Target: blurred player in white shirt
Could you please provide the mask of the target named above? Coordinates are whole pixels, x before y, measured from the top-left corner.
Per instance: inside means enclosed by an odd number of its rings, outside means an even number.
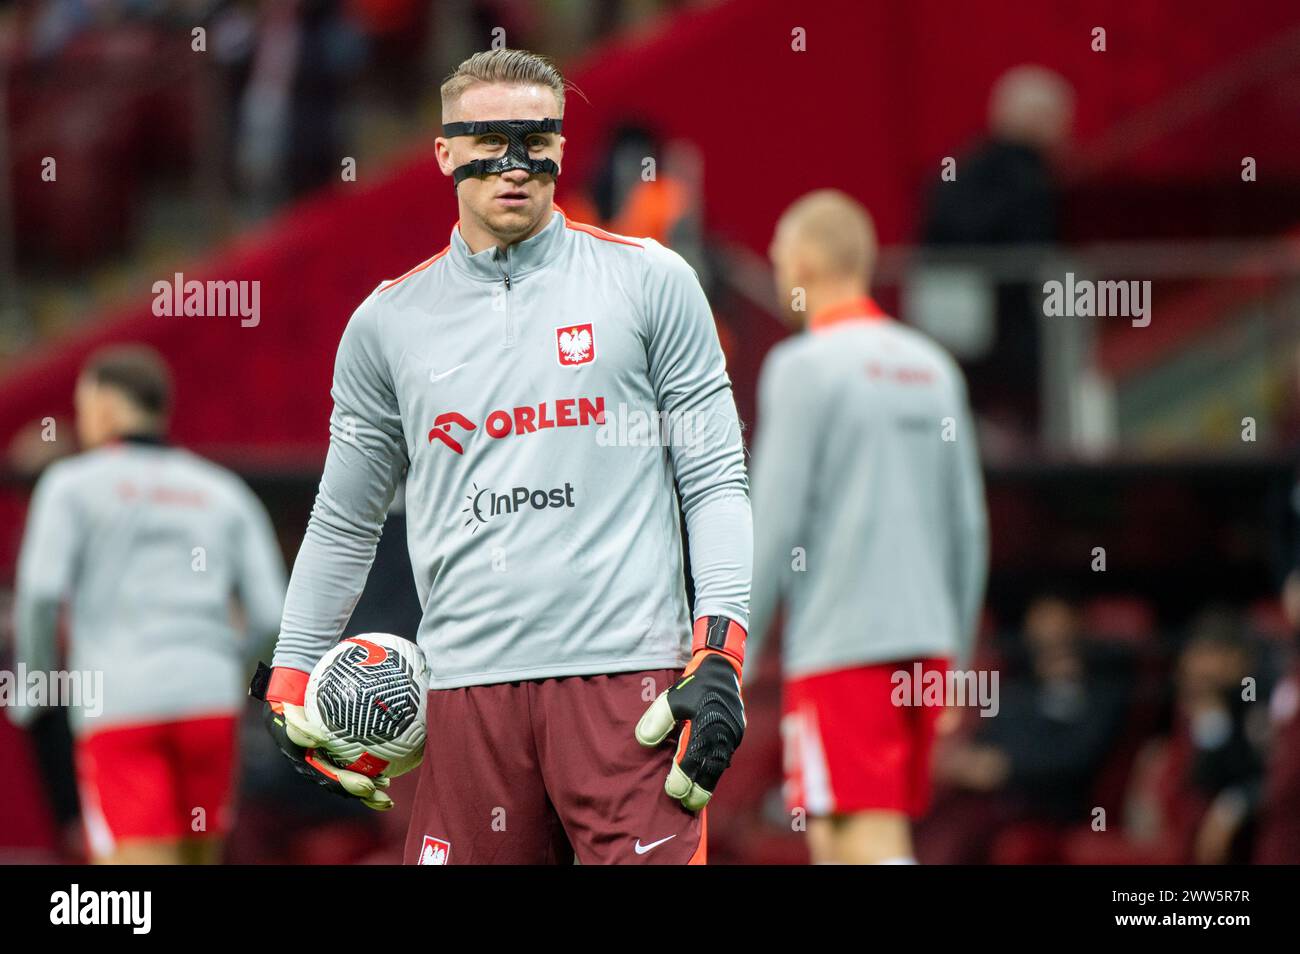
[[[171,376],[161,358],[149,348],[119,345],[91,356],[76,389],[77,430],[84,452],[51,465],[39,480],[31,503],[19,562],[16,601],[16,663],[30,673],[54,673],[60,666],[57,638],[62,607],[69,606],[67,671],[103,688],[98,698],[51,700],[69,706],[82,811],[92,858],[105,863],[214,862],[230,824],[237,766],[236,738],[248,658],[277,630],[286,586],[283,560],[265,509],[245,484],[233,474],[187,451],[168,446],[164,438],[171,401]],[[24,725],[38,713],[31,705],[9,708],[10,719]],[[236,603],[246,623],[235,623]]]
[[[987,536],[982,479],[964,379],[955,361],[929,338],[893,320],[867,295],[875,253],[874,229],[865,209],[845,194],[824,189],[797,200],[779,221],[771,251],[779,293],[805,331],[777,345],[766,358],[759,382],[759,430],[752,470],[755,562],[748,658],[754,668],[779,601],[787,607],[782,659],[785,680],[783,728],[788,806],[807,810],[813,861],[867,864],[913,860],[909,821],[924,813],[930,795],[930,751],[941,705],[916,704],[917,695],[897,695],[900,680],[927,683],[969,656],[987,573]]]

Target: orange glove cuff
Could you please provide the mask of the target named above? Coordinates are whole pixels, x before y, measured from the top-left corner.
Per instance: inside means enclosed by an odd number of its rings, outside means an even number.
[[[733,620],[723,616],[711,616],[696,619],[693,628],[692,655],[697,656],[702,652],[716,652],[728,657],[739,673],[743,670],[745,648],[746,630]]]
[[[285,667],[276,667],[272,671],[265,698],[268,703],[277,702],[285,702],[296,705],[303,705],[307,684],[309,680],[309,673]]]

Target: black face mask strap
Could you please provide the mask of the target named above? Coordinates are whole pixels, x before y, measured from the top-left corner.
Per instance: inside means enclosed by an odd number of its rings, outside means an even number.
[[[467,177],[483,177],[515,169],[523,169],[532,174],[559,175],[559,166],[552,159],[534,159],[529,156],[527,137],[539,133],[557,133],[561,131],[562,120],[554,118],[539,120],[496,120],[447,123],[443,125],[443,135],[448,138],[463,136],[502,135],[507,141],[507,150],[504,156],[488,159],[477,159],[457,167],[453,173],[454,184],[458,185]]]

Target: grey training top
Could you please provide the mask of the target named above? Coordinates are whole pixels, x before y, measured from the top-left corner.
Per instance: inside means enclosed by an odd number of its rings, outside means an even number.
[[[285,568],[270,521],[258,498],[235,475],[183,449],[127,440],[54,463],[39,480],[31,503],[18,566],[15,623],[17,661],[32,671],[52,671],[58,666],[56,639],[61,604],[70,602],[68,669],[80,673],[102,673],[102,700],[84,699],[70,711],[73,730],[81,734],[107,727],[236,712],[243,703],[247,663],[276,631],[283,604]],[[246,626],[235,627],[235,601],[241,604]],[[14,718],[33,715],[14,709]]]
[[[759,431],[754,462],[755,582],[747,665],[753,669],[779,600],[784,597],[787,611],[782,654],[785,674],[795,676],[865,664],[943,655],[961,663],[970,653],[987,575],[987,527],[977,443],[961,370],[947,353],[924,335],[883,316],[865,317],[876,308],[867,300],[857,315],[781,342],[768,354],[759,381]]]
[[[381,285],[356,309],[341,339],[334,373],[330,447],[313,513],[292,574],[274,665],[307,670],[340,637],[370,568],[384,516],[404,472],[409,554],[424,615],[417,638],[431,665],[432,688],[681,666],[691,655],[677,498],[686,517],[696,598],[695,616],[721,614],[746,623],[752,556],[752,531],[742,444],[732,393],[710,308],[693,272],[681,257],[651,239],[628,239],[569,221],[557,209],[541,232],[521,243],[472,254],[456,227],[448,248],[401,278]]]

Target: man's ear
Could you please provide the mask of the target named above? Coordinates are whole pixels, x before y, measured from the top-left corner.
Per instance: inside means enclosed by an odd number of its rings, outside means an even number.
[[[137,415],[129,399],[126,395],[116,388],[102,388],[100,399],[100,406],[101,422],[105,423],[112,434],[119,435],[126,432]]]
[[[442,174],[449,177],[453,175],[455,167],[454,161],[452,160],[449,141],[443,137],[437,137],[435,140],[435,155]]]
[[[560,135],[558,138],[558,142],[559,154],[556,160],[557,166],[562,173],[562,165],[566,140],[564,136]]]
[[[789,262],[790,276],[795,286],[806,289],[815,282],[817,276],[815,264],[808,252],[806,246],[802,244],[791,250]]]

